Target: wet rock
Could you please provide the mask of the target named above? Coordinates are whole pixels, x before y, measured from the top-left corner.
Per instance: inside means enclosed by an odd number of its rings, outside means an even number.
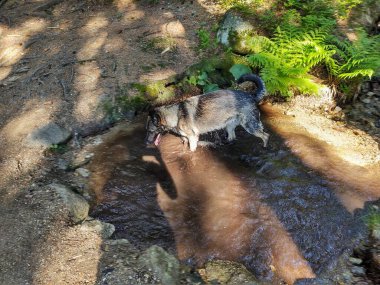
[[[211,284],[216,284],[237,285],[244,284],[255,285],[266,284],[259,281],[241,264],[235,262],[227,261],[216,260],[214,261],[210,261],[206,263],[205,268],[206,275],[207,281]]]
[[[88,216],[89,209],[89,205],[87,201],[80,195],[75,193],[67,187],[63,185],[54,183],[49,185],[48,188],[54,191],[59,194],[59,195],[63,201],[69,212],[69,217],[73,223],[77,224],[85,220]]]
[[[362,259],[358,258],[350,257],[349,260],[352,264],[357,265],[363,264],[362,263]]]
[[[63,159],[59,158],[56,164],[58,169],[63,170],[67,170],[69,168],[69,164],[68,161],[67,161]]]
[[[156,246],[153,246],[149,248],[140,256],[139,261],[153,271],[163,284],[171,285],[175,285],[179,284],[179,261],[172,255],[168,253],[160,247]]]
[[[91,160],[94,154],[92,153],[83,154],[81,153],[72,160],[74,161],[71,161],[68,167],[69,170],[76,170],[76,169],[88,164]]]
[[[77,168],[75,171],[76,173],[85,178],[88,178],[91,174],[89,170],[85,168]]]
[[[231,47],[233,51],[242,54],[246,54],[250,51],[246,43],[246,36],[254,31],[254,27],[249,22],[244,20],[236,11],[229,10],[225,15],[219,27],[217,34],[217,38],[220,43],[228,47]]]
[[[300,279],[295,282],[294,285],[332,285],[331,280],[327,280],[320,278],[315,278],[311,279]]]
[[[103,239],[107,239],[110,238],[115,231],[115,226],[109,223],[107,223],[100,221],[96,219],[92,219],[94,220],[86,220],[81,226],[82,229],[85,230],[94,230],[98,233],[100,234]]]
[[[363,267],[357,266],[353,266],[351,269],[352,274],[355,276],[365,276],[365,269]]]
[[[346,284],[351,284],[352,282],[353,276],[351,272],[350,271],[346,271],[342,273],[342,279],[345,285]]]
[[[366,104],[370,104],[371,103],[371,99],[369,98],[361,98],[360,101]]]
[[[35,129],[26,137],[25,142],[28,146],[33,147],[40,147],[47,148],[51,146],[60,144],[65,143],[69,140],[71,136],[71,132],[59,126],[55,123],[51,122],[44,126],[41,126]]]

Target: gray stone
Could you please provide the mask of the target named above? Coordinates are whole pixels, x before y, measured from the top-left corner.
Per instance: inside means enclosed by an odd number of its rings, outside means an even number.
[[[351,269],[352,274],[355,276],[365,276],[365,269],[363,267],[357,266],[353,266]]]
[[[360,265],[362,263],[362,259],[358,258],[350,257],[349,260],[352,264],[356,265]]]
[[[76,173],[85,178],[88,178],[91,174],[89,170],[85,168],[77,168],[75,171]]]
[[[364,27],[370,30],[378,28],[378,22],[377,24],[379,13],[380,15],[380,2],[378,1],[363,1],[363,3],[353,8],[350,14],[349,21],[348,21],[350,26],[357,27]]]
[[[366,104],[370,104],[371,103],[371,99],[369,98],[361,98],[360,101]]]
[[[75,193],[67,187],[63,185],[54,183],[47,187],[57,192],[62,199],[65,205],[69,211],[69,216],[72,222],[76,224],[81,222],[85,220],[88,216],[89,209],[89,205],[87,201],[83,197],[76,193]]]
[[[100,221],[96,219],[92,219],[94,220],[88,220],[86,221],[81,225],[83,230],[91,229],[95,230],[97,232],[101,235],[103,239],[106,239],[110,238],[115,231],[115,226],[112,224]]]
[[[71,136],[71,132],[59,126],[55,123],[51,122],[51,123],[33,130],[30,134],[28,134],[25,140],[26,144],[31,147],[42,147],[47,148],[53,145],[61,144],[67,142]]]
[[[69,164],[66,160],[59,158],[56,164],[58,168],[58,169],[63,170],[67,170],[69,166]]]
[[[210,261],[206,263],[205,268],[207,281],[211,284],[216,284],[237,285],[244,284],[255,285],[266,284],[258,281],[242,264],[230,261],[214,260],[216,261]]]
[[[168,253],[160,247],[156,246],[153,246],[149,248],[140,256],[139,261],[144,265],[154,272],[157,277],[161,282],[162,284],[171,285],[175,285],[179,284],[179,278],[180,280],[179,272],[180,274],[179,267],[179,262],[176,257]]]
[[[241,54],[246,54],[250,51],[245,41],[246,35],[254,32],[254,27],[250,23],[246,21],[235,11],[229,10],[225,15],[219,27],[217,34],[217,40],[222,44],[233,49],[233,51],[237,52]]]

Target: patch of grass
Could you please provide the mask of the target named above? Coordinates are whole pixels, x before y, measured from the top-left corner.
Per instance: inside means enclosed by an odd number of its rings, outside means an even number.
[[[198,49],[200,50],[204,50],[208,49],[215,44],[215,40],[213,40],[210,32],[202,28],[197,31],[198,41],[199,39]]]
[[[156,52],[163,53],[171,51],[172,52],[176,51],[177,47],[177,43],[174,38],[173,38],[169,36],[160,36],[158,37],[153,38],[146,40],[142,40],[140,45],[143,51],[152,52]]]
[[[374,207],[371,207],[369,214],[364,217],[364,220],[370,230],[380,230],[380,211],[378,207],[376,206],[372,206]]]
[[[52,153],[62,154],[67,151],[68,147],[67,144],[54,144],[50,146],[48,150]]]

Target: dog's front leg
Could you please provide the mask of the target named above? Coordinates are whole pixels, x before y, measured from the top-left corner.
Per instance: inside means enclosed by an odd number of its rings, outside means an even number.
[[[185,136],[181,136],[181,141],[182,139],[183,144],[188,144],[189,142],[188,138]]]
[[[196,150],[198,141],[199,139],[199,137],[195,136],[189,136],[188,138],[190,151],[194,152]]]

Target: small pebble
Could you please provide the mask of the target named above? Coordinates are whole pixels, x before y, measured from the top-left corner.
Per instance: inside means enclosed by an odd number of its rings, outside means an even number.
[[[351,269],[351,273],[352,271],[353,275],[358,276],[365,276],[365,271],[363,267],[355,266],[354,265]]]
[[[356,265],[360,265],[362,263],[362,259],[358,258],[350,257],[349,260],[352,264]]]

